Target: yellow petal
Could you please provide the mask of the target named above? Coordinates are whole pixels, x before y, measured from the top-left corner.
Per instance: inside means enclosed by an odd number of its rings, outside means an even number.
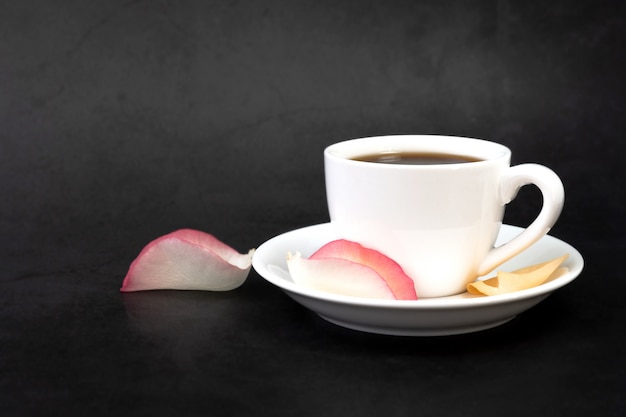
[[[567,259],[568,255],[566,254],[558,258],[546,262],[519,269],[513,272],[498,271],[497,276],[484,280],[471,283],[467,286],[467,290],[470,294],[479,295],[493,295],[509,293],[534,287],[540,285],[550,278],[554,278],[567,272],[567,268],[558,268]]]

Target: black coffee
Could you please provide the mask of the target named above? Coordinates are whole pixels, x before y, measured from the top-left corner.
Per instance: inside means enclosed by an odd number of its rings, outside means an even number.
[[[384,153],[369,154],[351,158],[352,159],[358,161],[379,163],[392,164],[417,165],[429,165],[452,164],[475,162],[481,161],[481,159],[466,155],[460,155],[441,153],[407,152],[382,152]]]

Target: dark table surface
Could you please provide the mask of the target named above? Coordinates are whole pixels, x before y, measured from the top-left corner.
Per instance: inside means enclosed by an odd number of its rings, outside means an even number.
[[[460,2],[437,1],[336,2],[72,1],[0,2],[0,300],[0,415],[270,415],[621,416],[626,414],[625,278],[620,266],[626,249],[624,142],[625,13],[621,2]],[[514,163],[533,161],[552,167],[563,179],[567,194],[564,212],[551,234],[575,246],[585,256],[585,269],[578,279],[505,325],[478,333],[440,337],[397,337],[363,333],[334,326],[306,310],[252,271],[243,286],[231,292],[158,291],[123,294],[118,291],[132,259],[154,238],[183,227],[207,230],[242,253],[283,232],[327,221],[321,154],[327,144],[348,138],[394,133],[429,133],[479,137],[504,143],[514,151]],[[526,226],[541,204],[537,192],[526,188],[508,210],[504,222]]]

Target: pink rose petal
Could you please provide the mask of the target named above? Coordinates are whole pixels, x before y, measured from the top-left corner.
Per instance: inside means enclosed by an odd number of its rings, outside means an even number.
[[[335,240],[324,245],[306,260],[298,253],[294,255],[288,254],[287,264],[291,275],[295,283],[324,291],[345,295],[370,298],[412,300],[417,299],[413,280],[405,274],[403,270],[395,261],[375,250],[364,247],[358,243],[345,240]]]
[[[221,291],[233,290],[243,284],[250,272],[253,249],[247,254],[241,254],[211,235],[200,231],[188,229],[182,229],[158,238],[148,244],[132,263],[122,285],[121,292],[163,289]]]
[[[385,255],[375,250],[364,247],[358,243],[346,240],[340,239],[328,243],[323,246],[310,257],[310,259],[339,258],[347,260],[369,267],[378,273],[385,281],[393,293],[396,299],[403,300],[417,300],[417,295],[415,289],[414,281],[404,272],[400,265]]]

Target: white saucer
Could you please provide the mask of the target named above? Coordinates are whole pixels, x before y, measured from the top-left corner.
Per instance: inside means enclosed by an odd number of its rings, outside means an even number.
[[[572,246],[551,236],[547,236],[513,259],[497,268],[503,270],[513,270],[552,259],[567,253],[569,257],[564,264],[569,270],[566,274],[533,288],[513,293],[486,297],[473,296],[466,293],[452,296],[411,301],[369,299],[333,294],[297,285],[291,280],[286,263],[286,253],[300,251],[306,258],[324,244],[335,239],[330,223],[302,228],[276,236],[257,248],[253,258],[253,267],[263,278],[280,288],[290,297],[328,321],[344,327],[367,332],[392,335],[425,336],[447,335],[473,332],[490,328],[503,324],[548,297],[552,292],[574,280],[582,270],[584,262],[580,253]],[[503,224],[496,245],[509,240],[524,229]]]

